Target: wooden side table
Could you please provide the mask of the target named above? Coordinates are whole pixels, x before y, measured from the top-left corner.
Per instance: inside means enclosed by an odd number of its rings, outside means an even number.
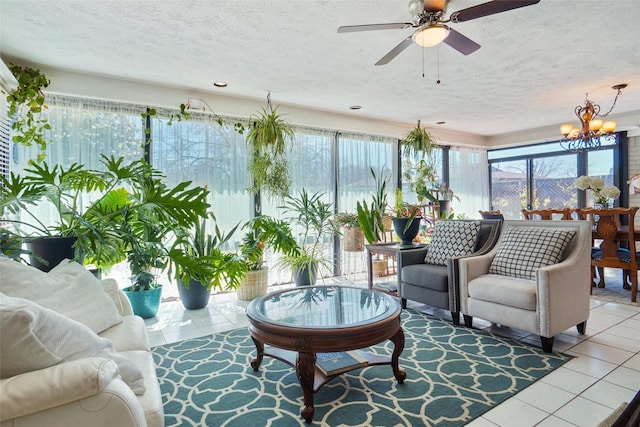
[[[381,254],[397,258],[397,253],[403,250],[417,249],[425,247],[425,244],[402,245],[398,242],[386,242],[382,243],[377,243],[369,244],[365,246],[367,253],[367,270],[368,288],[373,289],[373,271],[372,258],[374,254]],[[401,277],[399,269],[397,271],[397,289],[400,289]]]

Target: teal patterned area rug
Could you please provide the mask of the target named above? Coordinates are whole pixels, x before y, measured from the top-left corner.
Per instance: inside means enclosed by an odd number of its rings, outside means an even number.
[[[372,366],[342,374],[323,386],[314,396],[314,425],[329,426],[462,426],[570,360],[570,356],[543,353],[541,349],[512,340],[459,326],[409,310],[403,310],[402,319],[406,340],[399,366],[407,372],[407,378],[402,385],[395,380],[390,366]],[[258,372],[253,371],[249,363],[255,356],[256,350],[246,327],[220,334],[154,347],[153,352],[164,403],[165,426],[272,426],[277,427],[306,425],[300,415],[302,392],[293,368],[276,359],[265,357]],[[388,342],[369,348],[373,353],[391,354],[393,343]]]

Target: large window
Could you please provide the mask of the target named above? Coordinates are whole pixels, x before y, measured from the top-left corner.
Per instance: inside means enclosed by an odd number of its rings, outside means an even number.
[[[192,114],[189,121],[174,122],[169,126],[164,119],[153,119],[152,124],[151,163],[166,174],[168,185],[174,185],[184,181],[192,181],[194,185],[206,186],[210,192],[209,202],[218,222],[218,226],[223,230],[229,230],[239,223],[244,223],[253,216],[253,197],[247,191],[250,177],[247,171],[247,153],[244,137],[233,130],[232,126],[220,126],[209,116],[201,114]],[[239,232],[233,240],[236,247],[242,236]]]
[[[248,155],[243,135],[236,132],[232,123],[245,120],[229,119],[229,125],[220,126],[217,119],[205,113],[191,113],[189,121],[175,121],[169,126],[166,118],[176,111],[160,110],[150,120],[150,148],[145,155],[145,124],[140,116],[147,111],[147,106],[133,105],[61,96],[47,96],[48,109],[45,113],[52,129],[44,136],[50,140],[46,154],[48,163],[68,166],[75,162],[97,169],[103,168],[100,162],[101,155],[118,157],[125,156],[125,163],[147,155],[150,162],[165,174],[169,186],[185,180],[208,187],[210,194],[210,202],[221,229],[228,231],[237,224],[245,222],[257,212],[279,217],[283,214],[278,208],[282,201],[263,197],[258,204],[247,190],[251,179],[247,171]],[[398,183],[398,166],[397,139],[295,126],[296,137],[289,154],[293,195],[303,188],[311,193],[322,192],[326,201],[334,204],[336,212],[355,212],[357,201],[369,200],[376,188],[371,169],[379,176],[386,178],[389,204],[393,205],[393,192]],[[449,169],[450,185],[462,201],[455,211],[473,217],[486,193],[486,168],[476,166],[486,164],[485,153],[452,148],[448,157],[439,153],[440,162],[449,160],[448,168],[440,167],[444,174]],[[8,152],[3,155],[12,171],[20,173],[37,154],[37,148],[11,144]],[[337,247],[333,238],[327,238],[323,243],[339,268],[340,257],[335,254]],[[237,248],[242,237],[240,230],[229,245],[229,249]],[[43,211],[42,218],[46,221],[47,213]],[[289,279],[282,276],[277,281]]]
[[[622,152],[619,135],[606,139],[600,149],[591,151],[571,152],[563,149],[558,142],[498,150],[488,151],[491,185],[491,209],[500,209],[507,219],[522,219],[520,209],[571,208],[589,206],[593,202],[576,189],[574,183],[577,177],[583,175],[602,177],[608,185],[617,185],[620,189],[621,176],[614,173],[618,168],[618,164],[627,165],[618,153]]]

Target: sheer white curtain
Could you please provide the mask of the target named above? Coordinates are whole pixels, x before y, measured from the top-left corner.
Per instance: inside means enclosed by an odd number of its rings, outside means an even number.
[[[299,196],[301,190],[305,190],[311,195],[317,192],[323,193],[322,201],[333,204],[335,175],[334,170],[334,147],[335,131],[295,126],[295,139],[288,154],[289,168],[291,173],[292,183],[290,190],[290,194],[295,197]],[[272,198],[262,195],[262,214],[280,218],[284,216],[282,210],[278,208],[283,202],[277,198]],[[277,282],[288,282],[292,279],[289,271],[280,271],[270,268],[270,283]],[[323,251],[329,258],[333,258],[333,242],[330,237],[323,241]],[[304,230],[292,223],[292,229],[294,236],[302,236]],[[271,256],[267,263],[272,267],[277,261],[277,257]],[[321,272],[322,276],[332,272]],[[304,244],[300,240],[298,244]]]
[[[451,147],[449,157],[449,173],[450,187],[460,200],[453,200],[452,206],[456,215],[462,214],[469,218],[479,218],[478,210],[487,210],[490,204],[489,193],[488,163],[486,150],[479,149]]]
[[[218,225],[222,231],[228,231],[239,223],[243,223],[250,219],[253,211],[253,196],[247,192],[250,177],[247,171],[247,152],[244,137],[235,131],[232,124],[238,120],[226,119],[222,127],[212,115],[200,113],[190,113],[190,119],[186,121],[174,121],[169,127],[165,119],[153,119],[152,124],[152,140],[151,163],[166,174],[168,185],[174,185],[184,181],[192,181],[194,185],[205,186],[210,190],[209,203],[216,216]],[[240,232],[233,237],[234,245],[238,245],[242,236]],[[157,116],[165,118],[169,112],[159,111]]]
[[[369,135],[341,133],[338,137],[338,211],[355,213],[357,202],[363,200],[370,202],[371,196],[376,190],[375,181],[371,173],[372,168],[377,177],[383,177],[387,179],[387,190],[390,204],[393,203],[394,190],[397,184],[397,140]]]
[[[43,113],[48,119],[52,129],[44,134],[49,141],[46,152],[46,162],[50,164],[60,164],[66,166],[76,163],[82,164],[89,168],[101,169],[101,155],[119,157],[124,156],[126,161],[142,158],[143,152],[143,125],[141,115],[146,109],[144,106],[54,95],[47,95],[46,100],[48,107]],[[19,145],[12,145],[11,171],[21,171],[27,165],[29,160],[36,158],[38,150],[36,146],[26,147]]]

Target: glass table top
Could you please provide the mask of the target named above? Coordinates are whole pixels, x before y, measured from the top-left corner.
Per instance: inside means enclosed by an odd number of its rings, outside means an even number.
[[[247,314],[249,318],[268,323],[301,328],[332,328],[349,327],[367,324],[388,316],[393,312],[400,309],[398,301],[388,294],[368,289],[340,286],[314,286],[310,287],[301,287],[270,293],[252,301],[247,308]]]

